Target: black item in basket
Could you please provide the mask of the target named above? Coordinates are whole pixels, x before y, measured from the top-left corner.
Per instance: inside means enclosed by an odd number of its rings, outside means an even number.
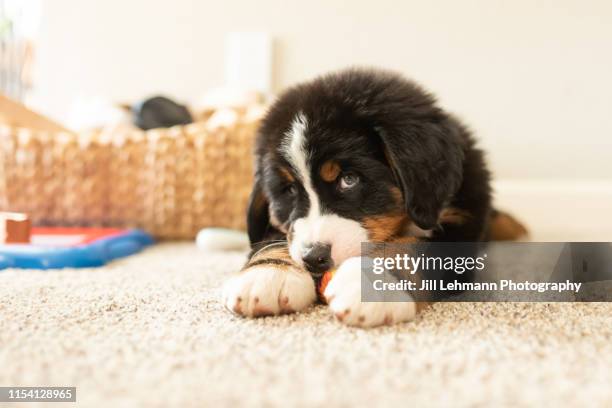
[[[134,124],[144,130],[169,127],[177,125],[185,125],[193,122],[192,116],[187,108],[163,96],[156,96],[143,101],[132,108]]]

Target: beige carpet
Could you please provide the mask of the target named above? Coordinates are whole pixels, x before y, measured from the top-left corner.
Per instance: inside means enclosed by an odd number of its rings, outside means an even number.
[[[404,406],[612,406],[612,304],[437,304],[413,323],[369,331],[347,328],[334,321],[324,307],[299,315],[245,321],[228,314],[217,301],[220,282],[243,262],[243,254],[205,254],[189,244],[166,244],[100,269],[46,272],[0,271],[0,385],[41,385],[76,386],[78,406],[182,406],[392,406],[400,403]]]

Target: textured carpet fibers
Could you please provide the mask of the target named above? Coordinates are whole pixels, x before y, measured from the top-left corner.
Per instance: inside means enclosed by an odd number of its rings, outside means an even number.
[[[245,254],[201,253],[192,244],[165,244],[99,269],[43,272],[10,270],[0,272],[0,385],[25,386],[41,385],[76,386],[78,406],[328,406],[492,406],[612,406],[612,304],[443,303],[434,305],[414,322],[380,329],[366,330],[348,328],[335,321],[323,305],[298,315],[248,320],[232,316],[218,303],[220,285],[227,275],[241,266]]]

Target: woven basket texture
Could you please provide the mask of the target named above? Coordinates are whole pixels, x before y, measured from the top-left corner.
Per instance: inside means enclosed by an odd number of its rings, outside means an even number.
[[[141,228],[161,239],[191,239],[203,227],[221,227],[245,230],[247,202],[252,183],[252,166],[253,142],[259,116],[249,115],[245,112],[232,111],[225,123],[213,123],[213,116],[207,121],[184,126],[146,131],[132,130],[123,132],[51,133],[4,126],[0,128],[0,210],[26,212],[35,226],[80,226]]]

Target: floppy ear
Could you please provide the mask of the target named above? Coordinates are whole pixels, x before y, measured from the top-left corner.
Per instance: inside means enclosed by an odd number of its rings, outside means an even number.
[[[437,226],[439,215],[448,199],[456,192],[460,185],[462,179],[463,151],[461,144],[460,133],[464,131],[458,123],[449,117],[438,121],[425,122],[421,120],[408,121],[401,126],[394,126],[380,127],[376,129],[382,141],[385,153],[403,194],[406,210],[416,225],[423,229],[431,229]]]
[[[249,201],[247,215],[247,224],[248,234],[251,245],[262,241],[270,224],[269,223],[269,203],[264,195],[259,177],[256,177]]]
[[[269,213],[269,203],[263,192],[261,184],[260,177],[256,175],[254,184],[249,201],[247,215],[247,229],[251,247],[269,238],[273,235],[278,234],[278,231],[270,224]]]

